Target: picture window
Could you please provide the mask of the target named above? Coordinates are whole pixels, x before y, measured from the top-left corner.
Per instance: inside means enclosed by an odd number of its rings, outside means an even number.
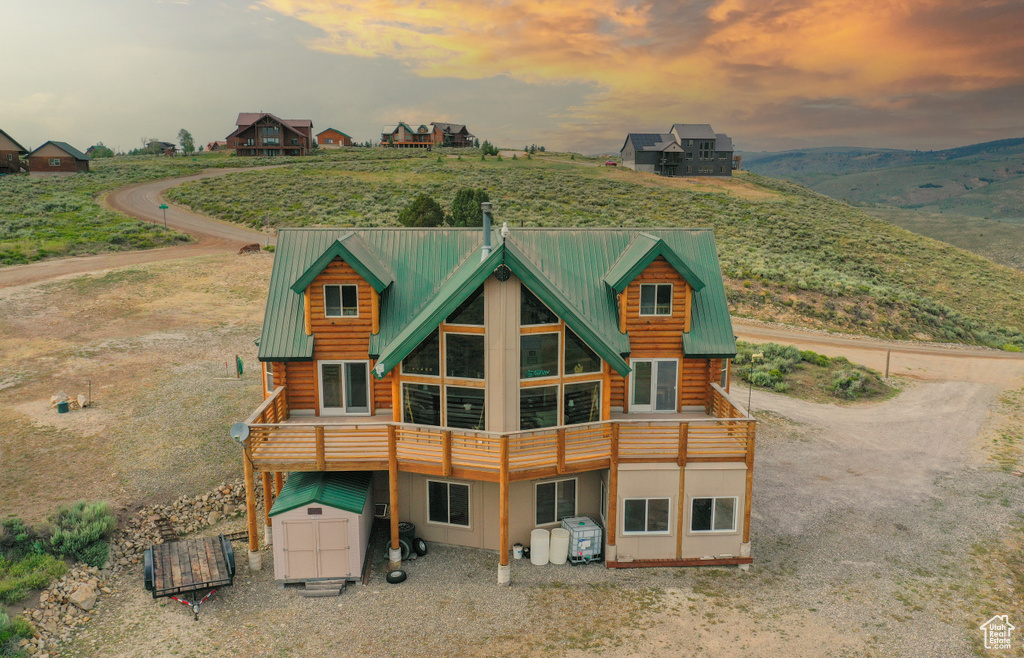
[[[707,498],[692,498],[691,503],[690,528],[691,532],[735,532],[738,497],[709,497]]]
[[[669,534],[670,504],[670,498],[628,498],[623,500],[623,534]]]

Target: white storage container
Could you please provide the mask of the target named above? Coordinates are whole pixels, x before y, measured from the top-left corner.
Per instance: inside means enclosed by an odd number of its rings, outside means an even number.
[[[550,550],[549,559],[552,564],[561,565],[565,564],[567,560],[570,540],[570,532],[562,528],[555,528],[550,531]]]
[[[550,534],[548,530],[544,529],[536,529],[531,532],[530,555],[530,560],[532,564],[540,566],[548,564]]]
[[[588,563],[599,558],[602,552],[603,542],[602,528],[592,519],[586,516],[563,518],[562,525],[563,529],[569,533],[568,560],[573,563]]]

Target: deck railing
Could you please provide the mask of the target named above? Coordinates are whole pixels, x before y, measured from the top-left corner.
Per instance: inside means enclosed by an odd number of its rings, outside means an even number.
[[[251,432],[245,446],[257,471],[336,470],[384,470],[388,468],[392,431],[399,470],[483,480],[497,479],[501,469],[502,444],[507,442],[509,478],[524,479],[606,468],[615,460],[619,463],[745,461],[754,434],[753,420],[718,386],[713,384],[707,407],[714,417],[690,420],[672,419],[617,419],[585,424],[503,433],[433,427],[394,422],[339,424],[281,422],[289,418],[284,387],[278,387],[247,421]]]

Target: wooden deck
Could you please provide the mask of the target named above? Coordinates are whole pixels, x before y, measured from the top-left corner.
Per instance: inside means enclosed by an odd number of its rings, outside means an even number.
[[[169,542],[152,545],[153,587],[153,597],[157,598],[225,586],[230,586],[233,582],[233,573],[222,537],[204,537],[196,539]]]
[[[754,421],[718,386],[713,384],[704,415],[697,413],[636,417],[625,415],[595,423],[504,433],[421,426],[387,421],[381,417],[366,417],[364,422],[348,419],[290,417],[284,387],[278,387],[247,421],[251,433],[245,447],[256,472],[315,470],[388,470],[392,458],[400,471],[476,480],[499,481],[504,463],[510,480],[524,480],[608,468],[615,463],[677,463],[746,461],[754,441]]]

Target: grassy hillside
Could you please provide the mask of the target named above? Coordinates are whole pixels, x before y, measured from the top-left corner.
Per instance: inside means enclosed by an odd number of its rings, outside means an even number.
[[[999,218],[1024,218],[1024,139],[1009,139],[940,151],[909,151],[877,149],[831,148],[744,155],[744,167],[753,172],[798,182],[826,195],[858,204],[877,204],[976,217]]]
[[[902,230],[800,186],[747,173],[733,180],[676,180],[560,160],[558,155],[528,160],[461,158],[415,153],[378,157],[362,151],[355,158],[343,151],[320,161],[190,183],[170,193],[175,201],[224,219],[258,227],[265,220],[276,226],[394,226],[398,212],[422,191],[430,194],[447,207],[460,187],[485,187],[496,206],[496,220],[515,226],[704,226],[714,228],[734,310],[737,314],[843,331],[895,337],[971,342],[995,346],[1024,345],[1024,273],[1000,266],[975,255]]]

